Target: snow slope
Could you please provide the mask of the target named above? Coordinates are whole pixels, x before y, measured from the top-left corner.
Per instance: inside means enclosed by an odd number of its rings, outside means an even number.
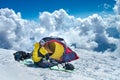
[[[0,80],[120,80],[120,59],[119,57],[108,54],[98,54],[94,52],[94,54],[91,50],[89,53],[87,51],[80,49],[79,50],[77,49],[75,50],[78,54],[80,57],[81,58],[77,60],[72,62],[76,68],[76,70],[75,71],[71,73],[59,71],[55,71],[47,69],[33,67],[29,67],[15,61],[14,62],[13,53],[16,51],[10,50],[0,49]]]

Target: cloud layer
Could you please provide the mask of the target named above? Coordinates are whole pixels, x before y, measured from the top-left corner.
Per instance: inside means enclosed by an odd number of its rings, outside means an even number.
[[[117,14],[118,15],[110,15],[107,17],[101,17],[100,15],[96,14],[94,14],[86,18],[82,19],[79,17],[80,18],[75,18],[75,17],[68,14],[66,12],[64,9],[57,10],[52,13],[46,12],[40,13],[39,18],[39,22],[32,21],[23,19],[22,18],[20,13],[15,13],[14,10],[6,8],[2,9],[0,9],[0,47],[10,49],[20,50],[24,50],[31,51],[33,47],[33,43],[40,40],[42,38],[46,36],[58,36],[63,37],[69,46],[73,46],[77,48],[80,48],[88,50],[103,51],[101,52],[108,51],[113,51],[117,54],[120,50],[119,48],[120,44],[120,40],[119,42],[120,36],[120,14],[120,8],[119,3],[120,5],[120,0],[117,0],[116,4],[114,8],[114,9]]]
[[[115,0],[116,2],[116,4],[113,9],[114,9],[115,12],[119,15],[120,15],[120,0]]]

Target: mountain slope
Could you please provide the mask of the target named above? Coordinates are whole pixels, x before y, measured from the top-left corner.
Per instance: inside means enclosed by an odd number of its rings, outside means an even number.
[[[77,60],[72,62],[76,69],[75,71],[71,73],[59,71],[55,71],[47,69],[33,67],[29,67],[15,61],[13,57],[13,53],[16,51],[10,50],[0,49],[0,79],[3,80],[57,80],[55,79],[60,80],[119,80],[120,74],[120,58],[109,54],[98,54],[90,52],[89,53],[86,51],[81,49],[77,50],[79,49],[74,50],[79,54],[80,58],[80,59]]]

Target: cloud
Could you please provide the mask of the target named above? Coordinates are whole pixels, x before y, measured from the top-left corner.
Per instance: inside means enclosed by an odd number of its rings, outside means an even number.
[[[34,41],[34,35],[37,33],[39,33],[41,32],[36,32],[38,31],[34,30],[34,28],[37,29],[39,25],[39,24],[32,21],[30,21],[22,19],[20,13],[16,13],[11,9],[6,8],[4,9],[0,9],[0,43],[1,43],[0,47],[5,48],[10,48],[18,50],[29,50],[30,48],[31,46],[32,48],[32,41]],[[41,29],[40,27],[39,30]],[[33,40],[31,40],[32,38]]]
[[[40,16],[40,21],[43,23],[45,22],[48,23],[47,26],[45,25],[47,24],[43,24],[41,25],[49,28],[48,29],[49,33],[50,31],[50,35],[57,36],[61,36],[65,38],[69,44],[73,45],[78,48],[82,48],[90,50],[93,49],[98,51],[102,51],[109,50],[114,51],[116,48],[116,46],[114,42],[110,41],[109,42],[110,38],[110,36],[109,38],[106,32],[106,28],[108,25],[106,21],[108,20],[102,18],[102,17],[97,14],[92,14],[94,15],[87,17],[89,18],[80,19],[82,18],[76,18],[67,14],[62,8],[61,10],[53,12],[54,13],[43,12]],[[101,47],[105,47],[104,48],[100,49]],[[47,21],[48,21],[50,22],[46,22]],[[67,39],[66,37],[67,35]],[[70,35],[71,34],[73,35]],[[74,39],[75,38],[77,39]],[[110,47],[111,46],[113,47]]]
[[[68,46],[73,46],[77,48],[81,48],[83,49],[90,50],[103,51],[101,52],[108,51],[114,51],[117,53],[120,49],[117,47],[120,45],[119,41],[120,33],[120,16],[118,15],[111,15],[108,17],[102,17],[97,14],[94,14],[86,18],[80,19],[82,18],[75,18],[75,17],[68,14],[66,12],[64,9],[57,10],[52,13],[46,12],[44,12],[40,13],[39,18],[39,22],[31,21],[23,19],[22,18],[20,13],[15,13],[14,10],[6,8],[2,9],[0,9],[0,47],[9,49],[22,50],[32,51],[34,42],[38,41],[42,38],[46,36],[59,36],[64,38],[67,43]],[[116,33],[118,34],[112,34],[111,35],[113,27]]]
[[[75,20],[73,16],[69,16],[66,12],[65,10],[61,9],[59,10],[57,12],[57,10],[52,13],[46,12],[41,13],[39,17],[41,26],[44,27],[49,30],[53,31],[63,29],[61,30],[66,30],[68,28],[72,26],[70,25],[74,25],[74,20]]]
[[[117,48],[113,53],[120,57],[120,38],[117,42],[118,46],[117,44]]]
[[[104,6],[104,9],[108,9],[111,8],[111,5],[110,5],[106,3],[102,6]]]
[[[120,0],[115,0],[116,2],[116,3],[113,9],[116,14],[120,15]]]

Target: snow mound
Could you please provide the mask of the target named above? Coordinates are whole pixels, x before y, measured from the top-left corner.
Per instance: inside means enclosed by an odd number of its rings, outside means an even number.
[[[0,80],[57,80],[55,79],[60,80],[119,80],[120,74],[120,59],[119,57],[108,54],[97,54],[90,52],[89,53],[84,50],[78,49],[75,50],[78,54],[80,57],[81,58],[75,61],[71,62],[75,67],[76,68],[74,72],[70,73],[69,72],[55,71],[48,69],[32,67],[29,67],[23,64],[19,63],[14,60],[13,53],[17,51],[2,49],[0,49]]]

